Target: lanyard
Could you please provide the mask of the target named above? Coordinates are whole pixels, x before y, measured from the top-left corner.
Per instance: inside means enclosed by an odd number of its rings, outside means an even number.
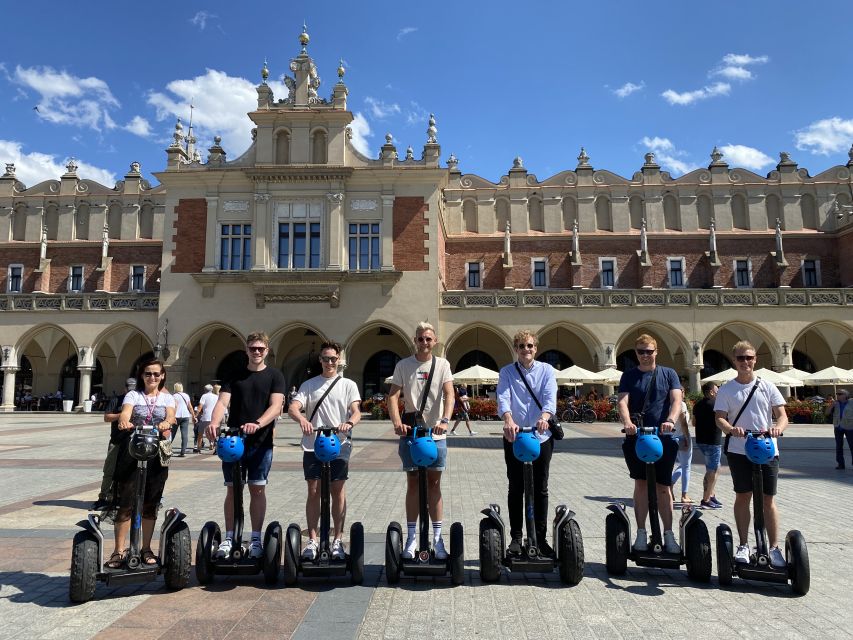
[[[159,389],[153,400],[149,403],[147,395],[143,394],[143,398],[145,402],[147,410],[147,416],[143,424],[147,423],[152,426],[154,425],[152,420],[154,411],[159,395]]]

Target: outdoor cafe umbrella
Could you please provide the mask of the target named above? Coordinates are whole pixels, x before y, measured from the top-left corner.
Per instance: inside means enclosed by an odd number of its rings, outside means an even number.
[[[701,383],[711,382],[720,385],[736,377],[738,372],[733,368],[730,368],[726,370],[701,379]]]
[[[585,369],[576,365],[573,365],[567,368],[556,372],[556,381],[558,385],[565,386],[573,386],[576,392],[577,387],[585,383],[603,383],[605,379],[600,374]]]
[[[838,384],[848,384],[853,383],[853,373],[848,370],[833,366],[831,366],[812,374],[803,379],[804,383],[810,385],[832,385],[834,395]]]
[[[602,376],[601,384],[615,385],[619,384],[623,372],[615,368],[611,367],[598,372],[597,371],[597,375]]]
[[[804,383],[798,379],[787,375],[787,372],[776,372],[770,369],[764,368],[754,371],[755,375],[760,378],[777,386],[798,387],[804,386]]]
[[[480,365],[476,365],[457,372],[453,376],[454,382],[460,384],[470,384],[478,387],[482,384],[497,384],[499,373]],[[478,394],[479,390],[478,388],[475,393]]]

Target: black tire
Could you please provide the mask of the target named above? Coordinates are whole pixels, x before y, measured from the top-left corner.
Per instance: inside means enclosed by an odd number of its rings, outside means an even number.
[[[618,514],[611,512],[606,518],[605,526],[606,548],[606,569],[609,574],[614,575],[621,575],[625,573],[627,569],[627,563],[629,552],[628,527],[623,518]]]
[[[84,603],[92,599],[95,592],[99,558],[98,542],[94,535],[87,530],[77,531],[73,539],[69,586],[69,597],[72,602],[79,603]]]
[[[801,595],[807,594],[810,588],[810,566],[808,552],[805,539],[801,532],[797,530],[792,530],[786,535],[785,549],[792,589],[796,594]]]
[[[593,423],[597,418],[595,411],[588,409],[582,412],[582,418],[583,422],[589,423]]]
[[[733,543],[730,529],[727,525],[721,524],[716,528],[716,550],[717,562],[718,582],[720,586],[728,586],[732,584],[733,578]]]
[[[502,568],[502,560],[504,552],[502,545],[500,531],[497,525],[489,518],[485,518],[480,521],[479,530],[479,551],[480,577],[483,582],[495,582],[500,579]]]
[[[685,537],[687,574],[693,581],[706,583],[710,581],[712,570],[712,563],[710,539],[705,521],[697,520],[688,527]]]
[[[560,418],[561,422],[570,422],[572,417],[572,411],[570,410],[565,410],[560,414]]]
[[[287,529],[283,556],[284,560],[283,564],[284,568],[284,585],[291,586],[295,585],[298,579],[299,561],[301,538],[301,530],[298,524],[290,524]]]
[[[558,541],[559,549],[559,570],[561,579],[565,584],[577,585],[583,577],[585,562],[583,540],[579,525],[574,519],[569,519],[561,528]]]
[[[265,583],[270,586],[277,584],[280,575],[282,555],[282,542],[283,534],[281,526],[277,521],[269,524],[265,531],[264,542],[264,553],[262,566]]]
[[[171,590],[181,590],[188,584],[191,568],[191,550],[192,546],[191,535],[188,525],[185,521],[179,521],[170,531],[165,541],[166,546],[163,559],[164,564],[163,569],[164,578],[166,587]]]
[[[351,583],[355,585],[362,585],[364,577],[364,529],[362,523],[356,522],[351,525],[350,534],[350,550],[349,559],[351,578]]]
[[[221,533],[218,524],[209,520],[203,527],[199,535],[197,543],[195,559],[195,570],[197,582],[202,585],[211,583],[215,575],[215,568],[213,560],[213,556],[221,541]]]
[[[398,522],[392,522],[388,527],[386,532],[385,553],[385,571],[387,584],[391,585],[399,583],[401,568],[402,542],[402,529]]]
[[[464,534],[463,525],[459,522],[455,522],[451,524],[450,533],[450,541],[449,564],[452,585],[461,585],[464,581]]]

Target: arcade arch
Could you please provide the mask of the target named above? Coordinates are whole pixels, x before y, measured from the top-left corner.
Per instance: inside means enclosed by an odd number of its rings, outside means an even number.
[[[596,351],[600,344],[598,340],[584,328],[564,323],[547,326],[538,332],[539,343],[537,359],[542,360],[544,355],[549,351],[555,351],[564,355],[564,359],[559,359],[562,364],[568,362],[568,366],[574,364],[586,369],[594,371],[605,368],[597,361]]]
[[[346,376],[356,382],[364,400],[376,393],[386,391],[388,387],[383,380],[392,373],[397,360],[410,356],[415,352],[411,339],[406,337],[403,331],[386,323],[372,323],[361,328],[350,336],[346,343]]]
[[[477,323],[458,329],[447,342],[444,355],[448,359],[452,371],[456,372],[477,363],[487,367],[486,363],[489,359],[499,368],[514,360],[514,353],[511,340],[505,333],[487,324]]]
[[[236,329],[221,323],[217,323],[199,328],[189,336],[180,350],[183,367],[170,376],[170,383],[183,381],[186,393],[200,394],[205,384],[221,382],[218,374],[225,373],[222,368],[222,362],[228,358],[235,351],[245,352],[245,339]]]

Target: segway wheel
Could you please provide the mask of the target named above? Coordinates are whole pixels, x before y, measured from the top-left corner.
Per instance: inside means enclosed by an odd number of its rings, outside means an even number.
[[[269,524],[265,530],[263,563],[262,567],[264,576],[265,584],[270,585],[274,585],[278,582],[281,568],[282,552],[282,540],[283,534],[281,525],[276,521]]]
[[[594,410],[588,409],[583,412],[582,417],[583,422],[589,423],[593,423],[596,419],[596,414]]]
[[[199,535],[197,543],[195,561],[195,571],[197,580],[201,585],[212,583],[215,573],[213,557],[221,541],[221,533],[218,524],[209,520],[203,527]]]
[[[719,524],[716,529],[716,551],[718,575],[718,582],[720,586],[728,586],[732,584],[734,572],[733,563],[733,541],[730,528],[724,524]]]
[[[485,518],[480,521],[479,530],[480,528],[479,545],[480,577],[483,582],[495,582],[500,579],[503,553],[500,531],[497,525],[489,518]]]
[[[605,526],[606,548],[606,569],[609,574],[614,575],[623,575],[627,569],[627,563],[629,552],[628,528],[622,517],[615,513],[610,513],[606,518]]]
[[[191,568],[191,549],[192,545],[190,531],[186,522],[180,521],[170,531],[165,542],[166,546],[164,556],[164,578],[166,587],[171,590],[181,590],[188,584]]]
[[[361,522],[354,522],[350,529],[349,568],[351,576],[351,583],[355,585],[362,585],[364,577],[364,529]]]
[[[464,582],[464,534],[463,525],[459,522],[455,522],[451,525],[450,532],[450,547],[449,558],[451,578],[451,583],[458,586]]]
[[[564,583],[575,585],[579,583],[583,577],[585,563],[584,558],[584,549],[582,535],[578,523],[573,519],[569,519],[564,523],[559,532],[559,570],[561,579]]]
[[[298,524],[290,524],[287,529],[285,541],[284,556],[284,584],[287,586],[292,586],[296,584],[298,578],[299,560],[301,537],[301,530]]]
[[[697,582],[706,583],[710,581],[712,570],[712,563],[710,539],[706,524],[701,520],[697,520],[688,526],[685,537],[686,555],[686,565],[689,578]]]
[[[801,532],[797,530],[792,530],[787,534],[785,543],[786,557],[789,569],[789,575],[793,592],[799,595],[803,595],[807,594],[810,588],[810,566],[808,553],[805,539]]]
[[[396,522],[392,522],[388,527],[386,532],[385,553],[385,565],[386,581],[389,585],[398,583],[400,578],[401,566],[402,544],[402,530],[400,524]]]
[[[69,587],[69,597],[72,602],[79,603],[85,603],[93,598],[96,586],[96,576],[100,568],[98,566],[99,556],[97,540],[93,534],[85,530],[81,530],[76,533],[73,539]]]

